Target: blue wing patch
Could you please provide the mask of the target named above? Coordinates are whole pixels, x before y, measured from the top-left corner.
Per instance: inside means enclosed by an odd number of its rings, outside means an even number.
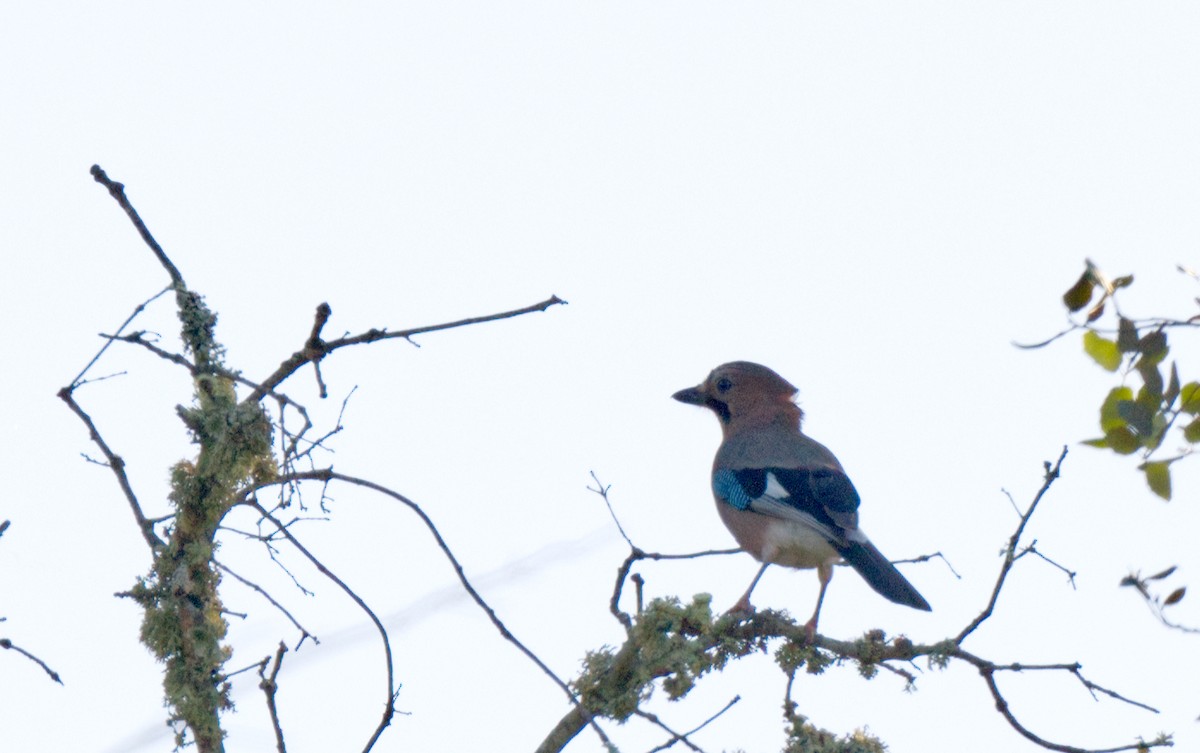
[[[720,469],[714,472],[712,482],[714,493],[721,500],[737,509],[800,522],[820,532],[831,541],[841,541],[847,533],[856,530],[859,499],[853,486],[843,473],[824,469],[785,469],[767,468]]]
[[[715,495],[720,499],[740,510],[747,510],[751,505],[752,499],[740,482],[736,473],[731,470],[724,469],[714,472],[712,480],[712,485]]]

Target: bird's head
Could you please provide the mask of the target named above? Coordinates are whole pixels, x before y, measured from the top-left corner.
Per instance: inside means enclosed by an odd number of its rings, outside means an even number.
[[[793,400],[798,390],[774,371],[761,365],[744,360],[720,365],[699,385],[676,392],[672,397],[680,402],[706,407],[713,411],[722,423],[723,430],[728,434],[731,427],[761,425],[783,420],[798,426],[803,413]]]

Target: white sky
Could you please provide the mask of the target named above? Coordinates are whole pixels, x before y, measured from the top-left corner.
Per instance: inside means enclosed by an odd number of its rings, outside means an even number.
[[[649,550],[684,552],[730,545],[712,507],[706,474],[719,434],[713,418],[668,399],[727,359],[760,360],[800,386],[809,432],[838,452],[863,496],[863,526],[892,558],[944,551],[963,579],[936,563],[905,570],[935,608],[929,615],[888,604],[847,571],[833,581],[821,631],[847,638],[875,626],[925,642],[956,634],[984,604],[1015,518],[1001,487],[1024,503],[1040,484],[1041,462],[1096,431],[1096,405],[1115,380],[1082,358],[1076,337],[1031,354],[1009,344],[1049,336],[1064,322],[1059,298],[1089,256],[1112,274],[1137,273],[1123,304],[1130,315],[1191,315],[1196,288],[1173,265],[1200,264],[1200,7],[1190,3],[398,3],[178,6],[132,3],[11,4],[0,12],[0,243],[6,258],[0,293],[7,330],[0,457],[6,483],[0,516],[13,521],[0,543],[0,632],[61,672],[63,688],[16,655],[0,655],[0,747],[15,751],[168,751],[158,667],[137,641],[137,608],[113,597],[149,567],[146,551],[110,473],[78,457],[93,452],[83,427],[55,397],[133,307],[167,284],[165,275],[87,168],[98,161],[128,192],[189,283],[217,310],[230,365],[261,378],[302,343],[321,300],[334,307],[327,334],[420,325],[523,306],[557,294],[571,303],[533,317],[341,352],[323,367],[333,396],[320,406],[307,370],[286,387],[328,423],[354,385],[345,432],[334,440],[336,468],[390,485],[422,503],[508,626],[565,678],[587,651],[622,637],[606,606],[623,547],[598,498],[584,490],[596,470],[636,543]],[[1036,732],[1058,742],[1101,748],[1172,730],[1182,751],[1200,747],[1197,641],[1165,631],[1116,582],[1131,569],[1181,565],[1178,582],[1195,584],[1198,474],[1184,463],[1169,506],[1146,492],[1132,464],[1074,444],[1064,472],[1029,531],[1044,552],[1079,573],[1076,591],[1051,567],[1023,561],[995,617],[966,646],[997,661],[1082,662],[1089,679],[1162,709],[1158,716],[1090,696],[1071,678],[1031,674],[1004,679],[1013,710]],[[376,750],[532,750],[567,707],[559,690],[498,636],[456,587],[452,572],[414,517],[376,495],[338,488],[330,521],[297,532],[391,624],[403,711]],[[317,598],[304,598],[256,547],[228,538],[221,559],[274,590],[323,641],[286,658],[279,697],[290,751],[359,751],[384,699],[378,647],[362,615],[296,556],[287,560]],[[891,676],[864,683],[849,666],[798,684],[800,709],[820,725],[844,732],[866,724],[896,751],[1036,751],[1003,723],[973,669],[924,673],[913,695]],[[191,396],[186,376],[144,353],[116,348],[96,373],[129,372],[77,394],[123,457],[149,513],[160,514],[169,465],[192,451],[171,407]],[[711,678],[681,707],[657,699],[651,709],[684,730],[741,694],[743,701],[695,739],[707,749],[779,750],[783,676],[760,656]],[[732,604],[756,568],[748,556],[642,568],[652,595],[712,592],[718,608]],[[233,625],[233,670],[297,637],[259,597],[230,585],[225,605],[252,618]],[[267,751],[273,740],[255,677],[237,679],[228,751]],[[771,570],[755,602],[807,615],[817,585],[815,575]],[[663,736],[639,724],[607,728],[624,751],[648,750]],[[175,337],[170,305],[156,305],[139,326]],[[1179,620],[1200,624],[1195,596],[1177,607]],[[588,732],[570,750],[600,750]]]

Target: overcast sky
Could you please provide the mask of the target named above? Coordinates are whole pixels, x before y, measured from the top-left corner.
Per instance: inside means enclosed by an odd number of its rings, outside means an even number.
[[[150,566],[145,547],[111,474],[79,456],[96,452],[81,424],[55,397],[134,307],[165,286],[168,278],[88,169],[95,162],[120,181],[188,282],[218,312],[229,365],[259,379],[304,343],[317,303],[333,306],[326,334],[418,326],[524,306],[557,294],[570,304],[519,319],[342,351],[323,366],[331,397],[322,403],[307,369],[285,387],[328,429],[355,386],[328,463],[395,488],[422,504],[508,627],[566,679],[588,650],[623,639],[606,605],[625,548],[600,500],[585,489],[597,472],[635,543],[648,550],[683,552],[731,546],[712,505],[707,471],[720,434],[711,415],[668,399],[725,360],[759,360],[798,385],[809,432],[837,452],[862,495],[862,527],[891,558],[942,551],[962,578],[936,562],[904,569],[935,609],[927,615],[887,603],[846,570],[833,579],[821,632],[848,639],[876,626],[927,643],[956,634],[985,603],[1016,517],[1003,489],[1025,504],[1041,483],[1042,463],[1072,445],[1063,473],[1028,532],[1045,554],[1078,573],[1075,589],[1049,564],[1022,560],[995,615],[965,647],[1000,662],[1082,662],[1089,679],[1163,711],[1159,716],[1089,694],[1072,678],[1032,674],[1003,678],[1012,708],[1035,732],[1057,742],[1102,748],[1173,730],[1181,751],[1200,747],[1197,639],[1165,631],[1117,581],[1131,570],[1181,565],[1178,583],[1196,583],[1199,473],[1182,462],[1170,505],[1146,492],[1135,464],[1076,444],[1097,433],[1096,407],[1117,378],[1085,361],[1076,335],[1033,353],[1011,345],[1049,337],[1066,323],[1059,297],[1090,257],[1111,274],[1137,273],[1122,305],[1130,316],[1191,316],[1198,287],[1174,266],[1200,263],[1200,9],[1194,3],[322,3],[193,5],[130,3],[11,4],[0,12],[0,291],[7,336],[0,393],[1,518],[13,521],[0,546],[0,634],[41,656],[64,677],[62,688],[17,655],[0,654],[0,747],[12,751],[169,752],[159,667],[138,641],[137,607],[114,597]],[[391,625],[402,711],[375,750],[531,750],[568,708],[560,690],[496,634],[412,514],[369,492],[334,487],[328,519],[295,531]],[[257,545],[228,536],[221,560],[269,588],[323,641],[286,658],[279,698],[290,751],[359,751],[376,722],[385,692],[379,646],[364,615],[295,555],[283,559],[315,597],[303,596]],[[816,724],[843,732],[866,726],[898,752],[1037,751],[1003,722],[974,670],[931,671],[922,663],[916,694],[890,675],[865,683],[850,666],[798,682],[795,699]],[[127,466],[149,514],[163,514],[169,466],[194,451],[172,408],[191,399],[187,375],[142,352],[114,347],[93,373],[122,374],[77,393]],[[784,679],[768,657],[753,657],[706,681],[682,706],[657,698],[650,708],[681,730],[709,717],[737,694],[744,700],[695,739],[708,750],[778,751]],[[649,596],[711,593],[719,610],[733,604],[756,569],[748,555],[643,567]],[[254,593],[229,585],[234,669],[256,662],[297,633]],[[266,751],[274,744],[256,676],[236,678],[227,750]],[[755,603],[808,615],[817,577],[774,568],[758,588]],[[135,323],[177,349],[174,312],[164,298]],[[663,733],[634,723],[606,728],[624,751],[646,751]],[[1194,340],[1173,332],[1185,376],[1200,371]],[[1195,596],[1176,607],[1178,620],[1200,625]],[[584,732],[570,750],[599,751],[597,737]]]

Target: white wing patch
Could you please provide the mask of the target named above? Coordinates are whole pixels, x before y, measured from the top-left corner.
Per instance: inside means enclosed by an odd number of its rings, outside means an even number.
[[[779,500],[787,499],[790,495],[777,478],[773,472],[766,473],[766,486],[764,494]]]

